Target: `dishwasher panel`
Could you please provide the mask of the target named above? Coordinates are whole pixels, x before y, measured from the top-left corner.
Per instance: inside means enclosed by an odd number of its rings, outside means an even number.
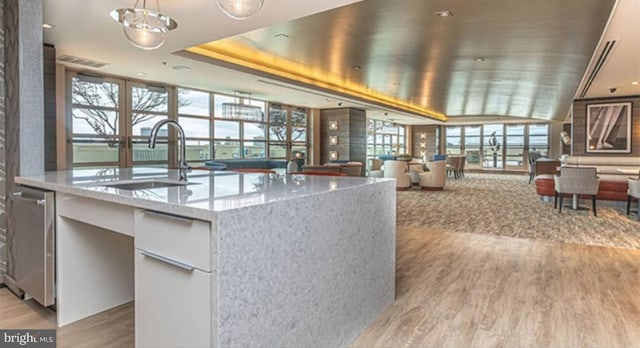
[[[15,282],[22,290],[44,306],[52,306],[55,301],[55,203],[54,192],[40,190],[27,187],[18,187],[19,192],[13,194],[13,215],[15,230],[14,236],[15,270],[14,274]]]

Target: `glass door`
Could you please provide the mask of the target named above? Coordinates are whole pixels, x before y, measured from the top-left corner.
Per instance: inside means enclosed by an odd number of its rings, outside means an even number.
[[[269,141],[268,149],[270,158],[290,159],[293,158],[307,158],[307,153],[308,113],[307,109],[288,106],[284,106],[279,104],[270,104],[269,107],[268,127],[269,131],[268,137]]]

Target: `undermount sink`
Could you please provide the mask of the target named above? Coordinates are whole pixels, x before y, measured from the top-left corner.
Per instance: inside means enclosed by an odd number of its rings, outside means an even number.
[[[114,188],[128,190],[139,190],[146,189],[163,188],[189,185],[194,183],[185,182],[181,181],[171,181],[149,180],[140,180],[136,181],[132,181],[124,182],[109,184],[102,184],[101,186],[113,187]]]

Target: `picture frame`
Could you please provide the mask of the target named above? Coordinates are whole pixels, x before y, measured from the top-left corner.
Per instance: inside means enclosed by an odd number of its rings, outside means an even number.
[[[617,102],[611,103],[592,104],[587,105],[586,134],[586,153],[631,153],[632,108],[632,102]]]

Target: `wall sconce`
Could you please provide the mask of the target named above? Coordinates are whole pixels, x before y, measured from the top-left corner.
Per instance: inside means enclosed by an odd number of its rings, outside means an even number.
[[[420,133],[420,138],[422,141],[426,140],[426,133],[422,132],[424,133]]]
[[[329,154],[330,160],[337,160],[339,159],[339,155],[338,151],[330,151]]]
[[[338,136],[330,136],[329,139],[330,145],[335,146],[337,146],[339,144],[339,140]]]
[[[338,120],[330,120],[329,123],[329,129],[332,130],[337,130],[339,129],[339,125]]]
[[[560,134],[561,136],[562,142],[563,140],[564,145],[570,145],[571,141],[571,136],[566,131],[562,131]]]

